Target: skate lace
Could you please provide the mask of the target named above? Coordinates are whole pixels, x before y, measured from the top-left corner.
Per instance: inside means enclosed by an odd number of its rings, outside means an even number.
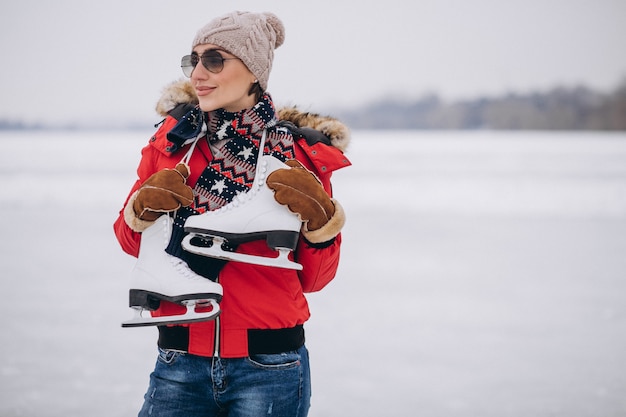
[[[190,280],[196,280],[202,278],[190,269],[187,263],[181,259],[170,254],[166,253],[167,258],[177,272],[182,276]],[[171,231],[173,224],[173,220],[169,216],[165,215],[163,218],[164,225],[163,230],[163,237],[166,246],[168,244],[171,237]]]
[[[189,162],[197,144],[200,138],[203,137],[206,132],[206,127],[204,127],[203,130],[200,135],[197,136],[193,142],[192,142],[190,147],[183,157],[181,159],[179,163],[184,163],[187,168],[189,173],[191,173],[190,167],[189,166]]]
[[[254,195],[258,194],[265,182],[267,175],[267,161],[263,160],[260,165],[262,166],[258,169],[252,186],[250,190],[238,194],[234,196],[233,200],[224,206],[218,209],[213,211],[212,213],[220,213],[234,209],[254,199]]]
[[[192,271],[189,267],[186,262],[174,256],[167,254],[171,264],[180,275],[190,280],[197,280],[202,278]]]

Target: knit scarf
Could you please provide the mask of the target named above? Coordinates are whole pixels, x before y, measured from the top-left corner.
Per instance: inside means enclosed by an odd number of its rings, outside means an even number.
[[[225,261],[209,258],[184,251],[180,245],[185,234],[183,227],[187,217],[217,209],[231,202],[237,194],[247,192],[253,184],[263,131],[267,130],[263,154],[270,154],[283,161],[294,158],[293,136],[288,130],[276,128],[277,119],[271,97],[266,93],[254,107],[234,113],[221,109],[203,115],[197,107],[182,118],[176,127],[172,128],[173,135],[168,137],[184,144],[194,141],[183,137],[176,138],[176,132],[186,131],[188,137],[205,131],[194,124],[205,123],[207,135],[197,140],[209,140],[213,156],[200,176],[194,187],[194,203],[189,207],[181,208],[175,215],[172,237],[166,251],[186,261],[193,271],[214,280]],[[193,239],[191,243],[201,245],[200,239]]]

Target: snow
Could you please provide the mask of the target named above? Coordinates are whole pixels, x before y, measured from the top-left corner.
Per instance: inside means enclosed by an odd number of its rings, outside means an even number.
[[[347,212],[342,262],[338,276],[324,291],[309,296],[313,316],[307,326],[307,344],[311,353],[313,378],[312,417],[401,415],[489,417],[564,416],[570,417],[621,416],[626,414],[626,235],[626,133],[383,132],[357,131],[347,154],[355,165],[334,175],[334,191]],[[0,306],[0,416],[133,416],[139,409],[156,356],[155,329],[122,329],[119,324],[133,315],[127,307],[127,278],[134,261],[120,250],[111,227],[131,185],[141,149],[151,133],[53,132],[4,132],[0,133],[1,289],[4,298]]]

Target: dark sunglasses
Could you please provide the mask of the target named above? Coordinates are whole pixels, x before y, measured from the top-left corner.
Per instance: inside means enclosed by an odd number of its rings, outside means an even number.
[[[204,51],[200,57],[195,51],[190,55],[182,56],[181,63],[181,67],[183,72],[186,77],[190,77],[194,69],[195,69],[199,62],[211,73],[218,73],[222,71],[224,66],[224,61],[237,59],[239,58],[225,58],[215,49],[209,49]]]

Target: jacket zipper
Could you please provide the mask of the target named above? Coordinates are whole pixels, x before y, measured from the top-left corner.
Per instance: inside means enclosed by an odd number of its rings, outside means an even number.
[[[214,338],[214,357],[219,357],[220,349],[220,333],[221,323],[220,316],[218,316],[215,320],[214,333],[215,331]],[[219,274],[215,282],[219,284]]]
[[[215,324],[214,329],[215,327],[214,344],[214,357],[219,357],[220,343],[220,317],[218,316],[215,320]]]

